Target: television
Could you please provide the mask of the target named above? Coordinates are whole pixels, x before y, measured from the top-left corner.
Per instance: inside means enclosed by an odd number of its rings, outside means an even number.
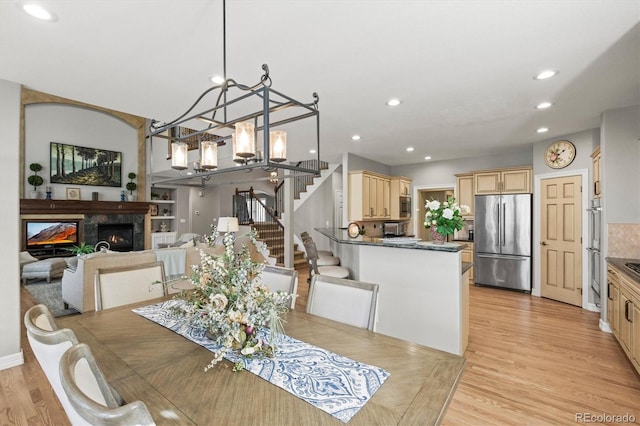
[[[78,244],[78,233],[79,221],[60,220],[56,221],[50,220],[46,221],[30,220],[25,221],[26,243],[26,249],[33,249],[70,246]]]

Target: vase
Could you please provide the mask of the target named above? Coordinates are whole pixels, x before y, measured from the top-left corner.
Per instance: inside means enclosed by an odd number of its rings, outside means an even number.
[[[445,235],[441,234],[437,231],[437,227],[433,226],[431,228],[430,226],[430,231],[433,245],[434,244],[444,244],[446,237]]]

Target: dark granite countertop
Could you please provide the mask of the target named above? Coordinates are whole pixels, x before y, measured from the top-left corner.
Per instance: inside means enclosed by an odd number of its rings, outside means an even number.
[[[622,258],[617,258],[607,257],[606,259],[608,263],[612,264],[618,270],[624,274],[630,279],[634,281],[636,284],[640,285],[640,274],[633,271],[625,266],[625,263],[640,263],[640,259]]]
[[[332,228],[315,228],[315,230],[332,240],[343,244],[364,245],[390,247],[410,249],[450,252],[458,252],[464,249],[468,245],[458,242],[452,242],[441,244],[434,244],[430,242],[414,240],[408,237],[401,239],[391,239],[379,237],[370,237],[361,235],[355,238],[350,238],[346,229]]]
[[[461,274],[463,274],[467,271],[473,267],[473,263],[469,262],[462,262],[462,270]]]

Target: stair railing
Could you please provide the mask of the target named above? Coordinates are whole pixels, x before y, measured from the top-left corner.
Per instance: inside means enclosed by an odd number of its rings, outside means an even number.
[[[267,206],[264,202],[257,197],[252,187],[248,190],[240,190],[236,188],[235,200],[242,200],[248,211],[248,215],[238,215],[241,211],[240,205],[241,203],[234,201],[234,216],[238,217],[239,223],[245,225],[252,224],[255,222],[272,222],[277,224],[280,229],[284,230],[284,227],[271,208]]]
[[[300,199],[301,192],[305,192],[307,187],[313,183],[314,179],[314,175],[300,175],[292,178],[293,182],[294,199]],[[281,191],[284,181],[281,181],[275,188],[275,214],[277,216],[284,211],[284,192]],[[316,159],[311,160],[306,160],[298,162],[295,167],[300,167],[312,169],[323,170],[328,169],[328,163],[325,161],[320,161]]]

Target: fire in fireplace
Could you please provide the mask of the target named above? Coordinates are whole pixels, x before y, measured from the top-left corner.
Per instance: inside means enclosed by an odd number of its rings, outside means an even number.
[[[109,224],[98,224],[98,241],[107,241],[110,245],[110,249],[116,251],[131,251],[134,247],[134,223],[113,223]]]

